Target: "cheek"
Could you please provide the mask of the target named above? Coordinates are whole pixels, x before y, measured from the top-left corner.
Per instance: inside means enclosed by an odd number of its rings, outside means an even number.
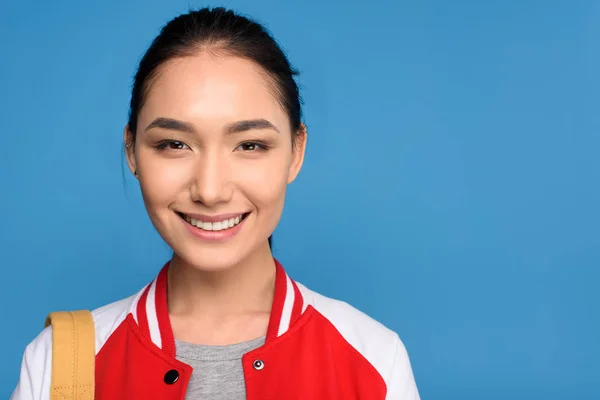
[[[155,215],[160,208],[164,209],[177,198],[186,187],[188,181],[189,167],[186,167],[185,163],[172,161],[150,156],[144,158],[141,154],[138,158],[138,164],[141,172],[139,177],[142,194],[147,208],[150,214]]]
[[[285,197],[290,161],[290,157],[286,154],[282,152],[280,153],[271,155],[263,160],[257,160],[253,163],[247,161],[236,170],[236,183],[244,192],[247,197],[258,209],[259,213],[278,212],[282,205]]]

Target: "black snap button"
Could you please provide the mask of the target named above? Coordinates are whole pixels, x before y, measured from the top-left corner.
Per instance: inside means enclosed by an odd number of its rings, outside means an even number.
[[[176,370],[170,370],[165,374],[164,379],[164,381],[165,383],[170,385],[175,383],[178,381],[179,377],[179,372]]]
[[[264,367],[264,362],[262,360],[258,359],[253,362],[253,365],[254,369],[258,371],[263,369]]]

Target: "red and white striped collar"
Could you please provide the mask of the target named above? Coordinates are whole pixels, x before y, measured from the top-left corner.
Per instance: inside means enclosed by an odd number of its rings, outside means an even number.
[[[155,345],[171,356],[175,357],[175,342],[168,312],[167,297],[167,274],[169,262],[162,269],[156,278],[140,292],[131,309],[134,318],[143,334],[149,338]],[[287,274],[279,262],[275,259],[276,270],[275,293],[266,338],[266,343],[284,334],[298,319],[306,308],[302,295],[297,285]]]

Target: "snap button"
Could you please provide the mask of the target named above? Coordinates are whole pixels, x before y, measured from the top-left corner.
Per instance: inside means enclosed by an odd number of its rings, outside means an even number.
[[[264,367],[264,362],[262,360],[258,359],[253,362],[253,366],[255,370],[259,371],[263,369]]]
[[[164,379],[164,381],[165,383],[170,385],[175,383],[178,381],[179,377],[179,372],[176,370],[170,370],[165,374]]]

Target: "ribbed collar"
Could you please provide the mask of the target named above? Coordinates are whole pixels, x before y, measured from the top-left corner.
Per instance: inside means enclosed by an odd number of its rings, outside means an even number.
[[[137,299],[132,306],[131,311],[142,333],[146,336],[159,348],[171,356],[175,357],[175,342],[168,312],[167,297],[167,281],[169,262],[161,270],[157,277],[138,294]],[[286,333],[289,329],[298,319],[306,308],[302,295],[297,285],[287,274],[279,262],[275,259],[276,270],[275,291],[266,338],[266,343]]]

